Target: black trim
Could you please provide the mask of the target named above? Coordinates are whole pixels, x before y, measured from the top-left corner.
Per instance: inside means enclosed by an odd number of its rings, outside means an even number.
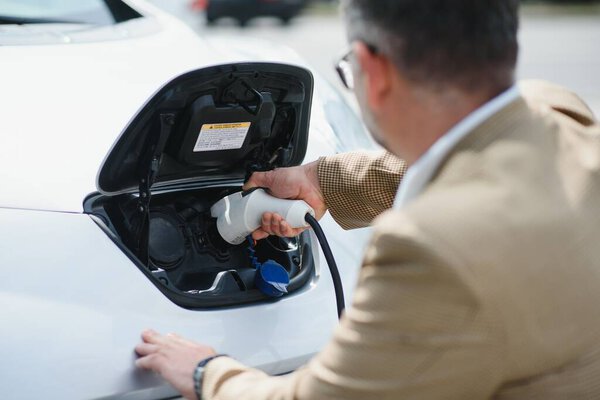
[[[157,278],[152,272],[127,246],[117,234],[112,223],[106,224],[108,217],[94,209],[94,204],[105,196],[98,194],[94,196],[88,196],[84,207],[87,213],[98,226],[111,240],[163,294],[175,304],[187,309],[206,310],[221,308],[236,307],[259,303],[272,303],[280,300],[266,296],[257,289],[240,292],[234,295],[189,294],[166,285]],[[314,259],[312,255],[310,234],[307,230],[300,237],[302,268],[297,274],[291,278],[288,290],[289,295],[301,289],[314,280],[315,272]]]
[[[104,0],[107,7],[110,11],[116,23],[124,22],[133,19],[140,18],[143,16],[121,0]]]

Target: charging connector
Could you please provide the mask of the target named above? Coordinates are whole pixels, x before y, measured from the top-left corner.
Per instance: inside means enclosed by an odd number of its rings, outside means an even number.
[[[341,278],[333,254],[322,229],[314,216],[314,211],[306,202],[299,200],[286,200],[273,197],[261,188],[256,188],[249,191],[235,193],[225,197],[211,207],[211,215],[217,219],[216,226],[221,237],[227,242],[234,245],[239,245],[255,230],[260,227],[262,216],[265,212],[273,212],[280,215],[294,228],[311,227],[315,233],[322,249],[332,277],[336,298],[338,317],[342,315],[345,305],[344,295]],[[257,286],[262,292],[271,297],[279,297],[287,293],[289,278],[284,268],[272,260],[262,264],[258,263],[254,256],[253,243],[250,241],[250,253],[251,261],[257,270]]]

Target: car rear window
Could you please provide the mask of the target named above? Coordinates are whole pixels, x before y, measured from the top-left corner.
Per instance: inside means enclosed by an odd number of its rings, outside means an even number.
[[[109,25],[141,17],[141,15],[126,4],[119,0],[0,0],[0,16],[16,19],[33,20],[54,20],[62,22],[72,22],[99,25]]]

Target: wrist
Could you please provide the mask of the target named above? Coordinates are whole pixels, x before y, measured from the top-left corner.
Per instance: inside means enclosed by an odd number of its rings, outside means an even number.
[[[198,400],[202,400],[202,387],[204,375],[205,368],[206,368],[209,362],[219,357],[228,356],[224,354],[217,354],[206,358],[200,361],[197,365],[194,371],[193,377],[194,383],[194,389],[196,396]]]
[[[320,169],[319,167],[322,160],[320,159],[305,165],[306,168],[305,173],[309,182],[310,182],[314,189],[318,193],[318,197],[322,200],[324,205],[324,193],[321,186],[321,180],[319,174]]]
[[[311,162],[305,165],[305,173],[308,179],[315,187],[320,188],[319,176],[318,171],[319,160]]]

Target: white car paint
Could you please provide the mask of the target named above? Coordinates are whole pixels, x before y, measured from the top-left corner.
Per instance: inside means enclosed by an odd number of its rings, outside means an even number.
[[[276,61],[297,64],[302,63],[292,51],[279,46],[275,48],[263,42],[248,44],[243,52],[230,51],[228,41],[212,43],[199,37],[179,21],[140,1],[129,1],[140,8],[147,9],[161,28],[157,33],[130,39],[105,41],[94,43],[71,43],[55,45],[0,46],[0,107],[2,118],[2,133],[0,145],[0,179],[3,189],[0,193],[0,207],[35,209],[72,212],[82,212],[83,197],[96,190],[95,179],[99,166],[118,135],[150,96],[167,82],[185,72],[206,66],[241,61]]]
[[[133,396],[128,398],[155,398],[152,393],[165,393],[164,383],[153,374],[135,370],[133,349],[143,329],[151,327],[164,333],[173,332],[207,343],[243,361],[273,373],[281,373],[295,369],[325,344],[335,322],[336,311],[330,276],[325,274],[313,285],[276,303],[212,311],[190,311],[177,306],[160,293],[87,215],[0,209],[0,242],[4,251],[0,255],[4,278],[0,283],[0,344],[0,389],[10,399],[50,398],[55,399],[73,399]],[[340,263],[353,263],[352,254],[338,251],[336,255]]]

